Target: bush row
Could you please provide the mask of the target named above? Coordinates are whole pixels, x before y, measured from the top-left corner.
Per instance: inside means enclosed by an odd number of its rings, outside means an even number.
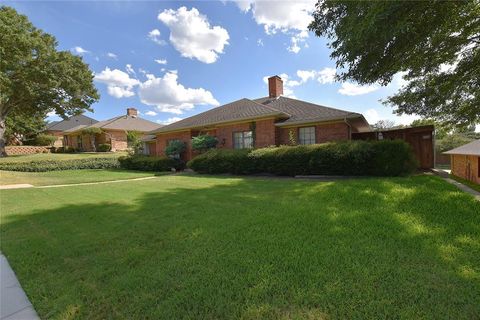
[[[133,170],[150,171],[171,171],[172,168],[175,168],[176,170],[180,170],[184,168],[184,164],[181,160],[164,157],[159,157],[140,155],[136,155],[132,156],[125,156],[118,159],[121,167],[125,169]]]
[[[252,150],[231,150],[213,149],[194,158],[187,164],[189,168],[201,173],[209,173],[216,174],[220,173],[243,174],[266,173],[289,176],[302,175],[320,175],[395,176],[411,174],[416,168],[417,164],[410,146],[403,141],[398,140],[372,141],[356,141],[336,142],[305,146],[289,146],[271,147]]]
[[[31,172],[41,172],[62,170],[81,169],[102,169],[119,168],[120,166],[118,159],[109,157],[110,158],[89,158],[81,159],[59,160],[40,160],[25,162],[10,162],[0,163],[0,170]]]

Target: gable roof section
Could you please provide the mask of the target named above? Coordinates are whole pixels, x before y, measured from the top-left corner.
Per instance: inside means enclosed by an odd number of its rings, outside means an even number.
[[[304,123],[337,120],[348,118],[355,118],[362,117],[361,114],[333,108],[315,104],[282,96],[277,98],[271,98],[267,97],[256,99],[254,101],[266,106],[270,107],[288,114],[291,116],[286,120],[276,124],[278,126],[284,126]]]
[[[270,116],[289,117],[289,115],[283,112],[248,99],[244,98],[212,109],[185,119],[176,122],[153,131],[150,133],[157,133],[175,131],[200,127],[236,121],[262,118]]]
[[[92,118],[86,116],[82,114],[78,115],[76,115],[64,120],[49,124],[46,129],[48,131],[63,131],[68,130],[80,125],[90,125],[98,122],[98,121]]]
[[[88,127],[95,127],[105,129],[116,130],[135,131],[146,132],[151,131],[163,126],[148,120],[137,117],[123,115],[106,120],[98,122]]]
[[[480,156],[480,140],[475,140],[471,142],[462,146],[455,148],[446,152],[444,152],[444,154],[465,155],[475,155]]]

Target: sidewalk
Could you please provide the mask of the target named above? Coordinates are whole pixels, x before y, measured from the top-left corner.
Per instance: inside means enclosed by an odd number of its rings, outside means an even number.
[[[32,305],[29,301],[8,262],[6,258],[3,254],[0,254],[0,320],[12,320],[16,319],[21,320],[39,319]]]
[[[453,179],[449,178],[450,170],[435,169],[431,169],[433,173],[439,176],[449,183],[454,185],[460,189],[461,190],[472,195],[476,200],[480,201],[480,192],[477,191]]]

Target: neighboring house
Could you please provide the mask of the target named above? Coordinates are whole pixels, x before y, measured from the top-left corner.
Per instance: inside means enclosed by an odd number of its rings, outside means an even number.
[[[84,151],[94,151],[92,145],[92,140],[97,149],[99,144],[111,144],[111,151],[125,151],[128,147],[127,132],[134,131],[144,133],[157,129],[162,125],[137,117],[138,111],[134,108],[127,108],[127,114],[103,121],[97,122],[91,125],[80,125],[64,131],[64,140],[66,141],[66,145]],[[98,128],[103,131],[100,133],[96,134],[92,137],[84,132],[87,128]]]
[[[474,141],[446,152],[443,153],[451,155],[451,173],[456,176],[460,177],[464,179],[469,180],[475,183],[480,184],[480,140],[476,140]]]
[[[91,125],[98,122],[97,120],[91,118],[81,114],[81,115],[72,116],[67,119],[60,121],[55,121],[48,124],[44,132],[45,134],[54,135],[57,139],[54,144],[54,147],[62,147],[64,144],[63,138],[65,130],[69,130],[80,125]]]
[[[191,138],[203,134],[209,134],[217,137],[219,142],[217,148],[235,149],[264,147],[275,145],[285,145],[294,143],[303,144],[311,144],[337,140],[350,140],[352,133],[370,131],[370,126],[362,114],[327,107],[299,100],[283,97],[283,80],[277,76],[268,78],[269,96],[252,100],[245,98],[227,104],[179,121],[155,130],[149,133],[156,135],[156,155],[164,155],[164,151],[169,142],[175,140],[180,140],[186,143],[187,149],[183,156],[183,160],[189,160],[195,155],[191,148]]]

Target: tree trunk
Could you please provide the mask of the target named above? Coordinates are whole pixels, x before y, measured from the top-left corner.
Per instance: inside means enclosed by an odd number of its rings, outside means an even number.
[[[4,157],[7,156],[5,149],[5,136],[4,138],[5,130],[6,129],[5,126],[6,126],[5,119],[6,118],[1,115],[0,116],[0,157]]]

